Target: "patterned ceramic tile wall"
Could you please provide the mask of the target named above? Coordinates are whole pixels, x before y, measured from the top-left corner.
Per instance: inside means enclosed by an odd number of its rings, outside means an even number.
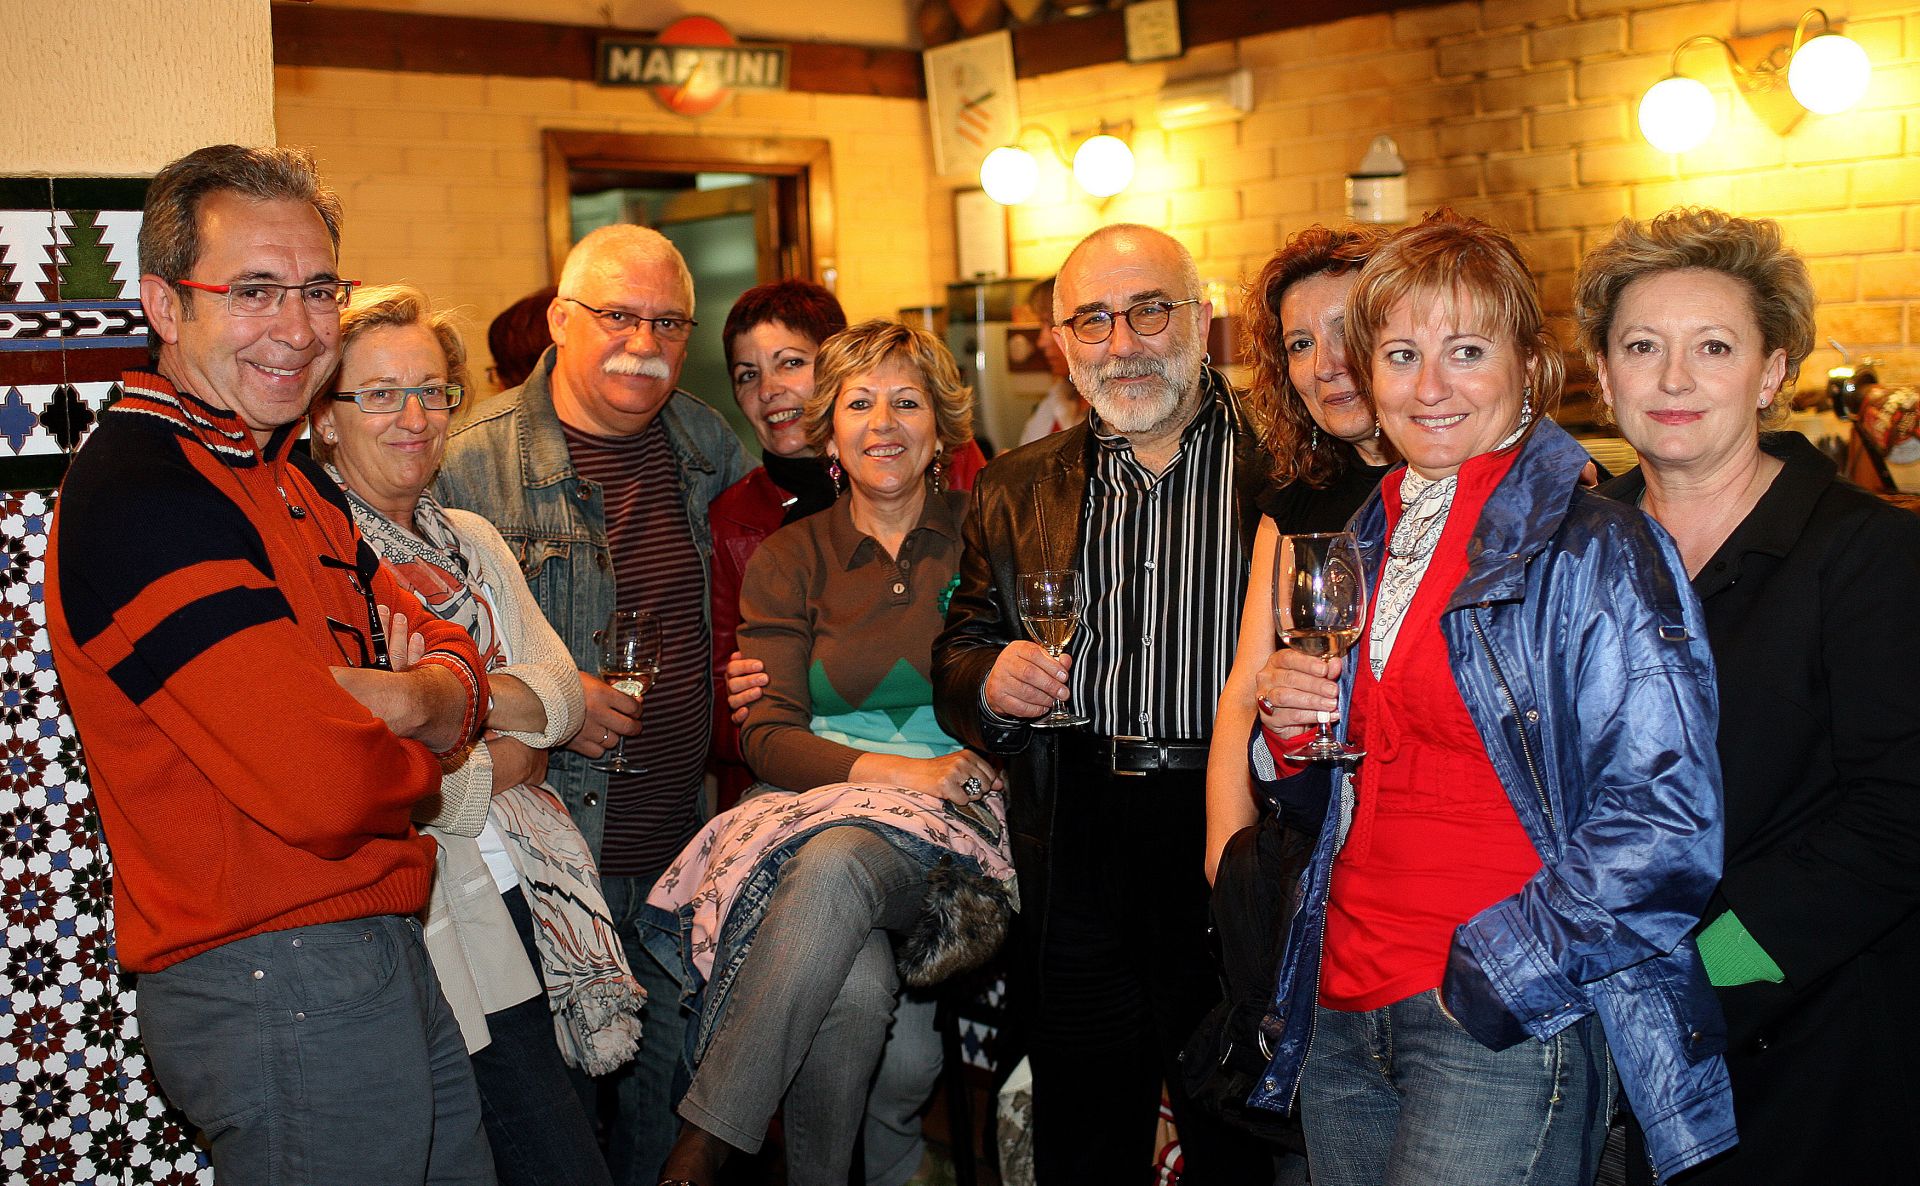
[[[0,1175],[9,1183],[211,1183],[211,1173],[188,1128],[155,1092],[137,1041],[130,982],[119,974],[112,952],[108,866],[77,740],[56,688],[45,622],[43,566],[53,495],[67,458],[118,391],[117,374],[145,362],[145,324],[137,303],[136,240],[144,182],[92,179],[0,178],[0,913]]]

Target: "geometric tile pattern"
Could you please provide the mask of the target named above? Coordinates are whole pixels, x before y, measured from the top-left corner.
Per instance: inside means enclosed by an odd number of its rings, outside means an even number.
[[[43,565],[53,497],[28,491],[0,495],[0,903],[6,928],[0,935],[0,1173],[8,1183],[212,1183],[211,1167],[184,1120],[164,1103],[151,1082],[137,1038],[130,978],[121,975],[113,957],[108,865],[77,739],[56,688],[45,618]]]
[[[189,1127],[154,1088],[137,1036],[131,979],[119,973],[112,947],[110,871],[77,738],[56,686],[45,620],[44,560],[53,496],[66,462],[106,405],[119,397],[119,371],[146,363],[146,327],[137,307],[137,235],[145,182],[90,179],[0,178],[0,925],[0,1179],[9,1184],[148,1183],[211,1186],[212,1168]]]
[[[106,405],[118,397],[119,372],[146,363],[147,326],[138,299],[137,243],[145,181],[112,179],[0,178],[0,489],[51,489],[64,471],[65,457],[78,445]]]
[[[1007,987],[1004,974],[996,974],[996,964],[992,964],[961,983],[959,991],[972,993],[959,999],[956,1013],[962,1059],[967,1065],[995,1074],[1002,1063],[1000,1029],[1004,1016]]]

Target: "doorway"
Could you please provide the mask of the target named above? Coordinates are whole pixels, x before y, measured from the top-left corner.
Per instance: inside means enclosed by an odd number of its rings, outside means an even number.
[[[725,415],[751,453],[758,444],[733,400],[720,334],[728,309],[747,288],[781,279],[804,277],[834,288],[833,233],[827,143],[823,140],[630,135],[549,131],[545,133],[550,271],[556,283],[568,249],[589,230],[618,221],[651,226],[676,243],[695,278],[697,326],[690,341],[680,386]]]

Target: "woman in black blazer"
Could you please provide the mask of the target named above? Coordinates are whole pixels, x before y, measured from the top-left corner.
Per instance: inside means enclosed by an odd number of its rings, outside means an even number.
[[[1601,489],[1640,506],[1674,535],[1703,606],[1718,673],[1726,831],[1725,876],[1695,938],[1727,1014],[1739,1147],[1685,1179],[1689,1183],[1891,1182],[1913,1180],[1912,1118],[1920,1108],[1920,1034],[1906,1002],[1920,982],[1920,551],[1920,520],[1839,479],[1832,464],[1798,434],[1763,431],[1785,416],[1795,375],[1814,344],[1813,289],[1801,259],[1781,244],[1778,225],[1701,210],[1675,210],[1641,225],[1627,221],[1584,261],[1574,297],[1583,342],[1606,400],[1642,465]]]

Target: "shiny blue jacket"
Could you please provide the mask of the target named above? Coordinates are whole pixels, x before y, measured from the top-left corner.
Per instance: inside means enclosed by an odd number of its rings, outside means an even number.
[[[1717,696],[1701,611],[1672,540],[1643,514],[1577,487],[1588,455],[1565,431],[1546,421],[1533,432],[1487,504],[1469,544],[1469,569],[1440,618],[1456,683],[1543,867],[1518,893],[1485,909],[1456,930],[1443,985],[1445,999],[1465,1029],[1492,1050],[1548,1036],[1596,1011],[1660,1180],[1736,1143],[1722,1016],[1690,935],[1722,870],[1721,784],[1716,752]],[[1251,750],[1255,783],[1294,822],[1319,836],[1299,886],[1272,1004],[1262,1027],[1273,1057],[1250,1103],[1283,1112],[1292,1108],[1312,1033],[1331,872],[1352,806],[1352,783],[1327,766],[1281,777],[1256,725]],[[1371,583],[1379,574],[1387,516],[1378,492],[1353,519]],[[1352,665],[1340,683],[1343,710],[1353,690]]]

